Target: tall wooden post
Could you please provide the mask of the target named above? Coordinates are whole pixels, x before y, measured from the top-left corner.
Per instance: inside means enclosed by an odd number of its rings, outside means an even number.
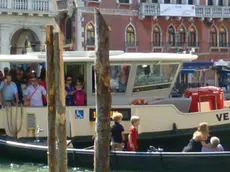
[[[63,50],[63,37],[60,33],[56,33],[54,34],[55,60],[55,78],[56,92],[57,90],[56,97],[56,106],[58,122],[57,130],[58,132],[58,158],[59,172],[67,172],[67,144],[66,125],[66,114],[65,95],[64,75]]]
[[[48,156],[49,172],[57,172],[58,168],[57,163],[57,159],[56,140],[57,136],[56,135],[56,112],[55,101],[56,95],[55,80],[54,60],[53,38],[53,26],[47,26],[46,31],[46,35],[47,55],[47,74],[48,94],[48,129],[49,127],[48,136]]]
[[[103,17],[100,12],[96,8],[96,41],[97,39],[96,48],[95,74],[96,92],[96,115],[97,113],[96,121],[96,130],[94,146],[94,172],[109,172],[110,156],[110,118],[111,102],[110,79],[110,73],[109,50],[109,29]]]

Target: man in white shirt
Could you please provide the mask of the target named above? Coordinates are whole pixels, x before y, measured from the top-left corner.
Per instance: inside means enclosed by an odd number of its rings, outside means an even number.
[[[47,94],[45,88],[43,86],[39,85],[38,79],[36,77],[32,77],[34,78],[31,78],[31,82],[32,84],[30,86],[29,85],[25,91],[24,96],[25,94],[25,100],[30,101],[30,106],[33,107],[39,107],[43,106],[43,97],[44,95],[45,99],[47,98]]]

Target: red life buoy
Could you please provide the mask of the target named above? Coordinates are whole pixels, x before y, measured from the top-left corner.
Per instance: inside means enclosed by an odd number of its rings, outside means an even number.
[[[144,99],[136,99],[138,100],[133,100],[131,104],[134,105],[148,105],[148,102]]]

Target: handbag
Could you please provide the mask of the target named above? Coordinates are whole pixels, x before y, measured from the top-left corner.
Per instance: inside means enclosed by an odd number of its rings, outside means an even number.
[[[31,103],[31,99],[37,90],[38,90],[39,86],[34,90],[34,91],[28,100],[25,101],[24,105],[27,107],[29,107]]]

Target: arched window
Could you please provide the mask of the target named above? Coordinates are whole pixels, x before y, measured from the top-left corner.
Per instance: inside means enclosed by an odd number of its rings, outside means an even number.
[[[95,32],[94,25],[91,23],[89,23],[86,27],[86,45],[94,46],[95,44]]]
[[[186,42],[186,34],[184,26],[182,26],[184,25],[180,26],[179,31],[178,29],[179,35],[178,46],[183,46]]]
[[[213,25],[210,30],[210,46],[213,47],[217,47],[217,31],[215,27]]]
[[[126,30],[126,45],[129,46],[135,46],[135,45],[136,41],[135,43],[136,40],[134,28],[130,25],[129,25]]]
[[[71,18],[68,18],[66,22],[65,29],[65,44],[70,44],[72,41],[72,22]]]
[[[219,46],[222,47],[227,47],[227,32],[225,27],[224,26],[221,26],[220,30],[219,28]]]
[[[153,36],[152,34],[153,38],[152,36],[153,45],[154,47],[158,47],[161,46],[161,32],[159,26],[154,26],[153,29]]]
[[[174,30],[173,26],[170,26],[168,29],[168,44],[171,46],[175,46],[175,28]]]
[[[188,46],[191,47],[196,47],[197,46],[196,43],[197,41],[196,38],[197,40],[196,36],[197,36],[196,33],[197,35],[196,30],[194,26],[190,26],[188,32],[189,32],[188,35]]]

